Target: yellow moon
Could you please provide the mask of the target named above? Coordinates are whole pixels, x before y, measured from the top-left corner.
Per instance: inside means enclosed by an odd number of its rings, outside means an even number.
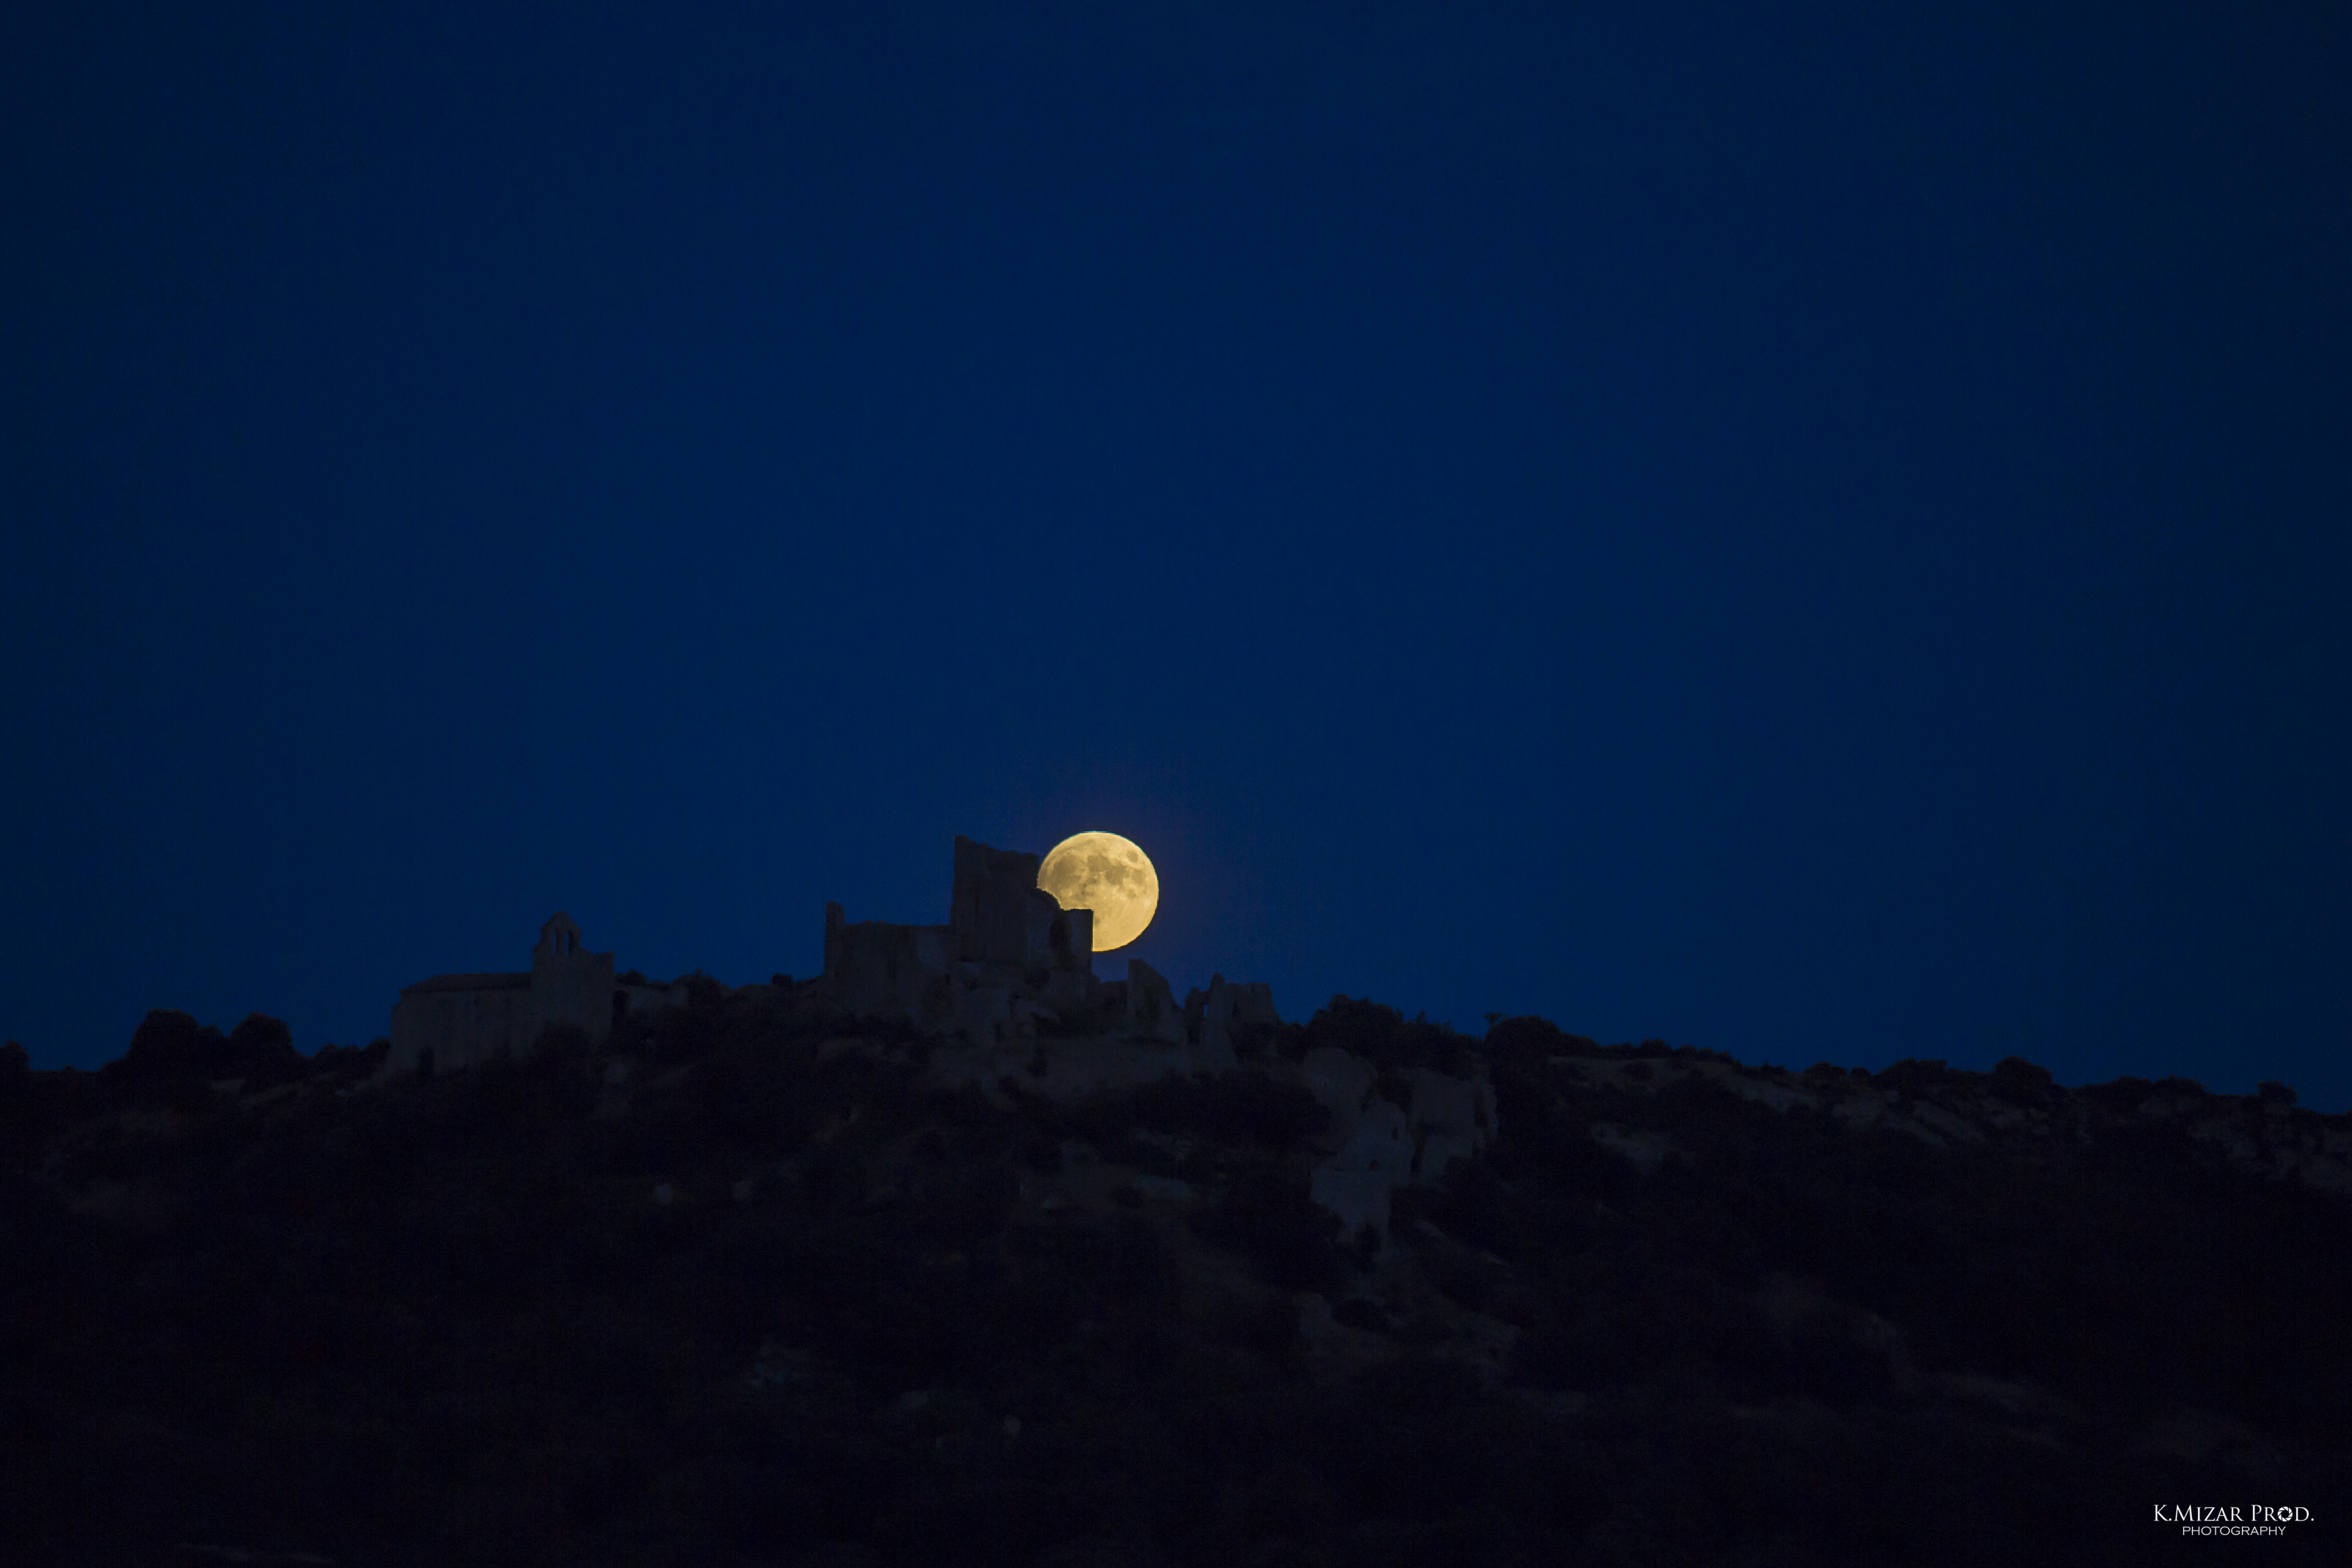
[[[1038,873],[1038,886],[1051,894],[1064,909],[1089,908],[1093,913],[1093,951],[1105,952],[1128,945],[1142,934],[1156,912],[1160,888],[1154,868],[1142,851],[1129,840],[1108,831],[1084,831],[1066,840],[1046,855]]]

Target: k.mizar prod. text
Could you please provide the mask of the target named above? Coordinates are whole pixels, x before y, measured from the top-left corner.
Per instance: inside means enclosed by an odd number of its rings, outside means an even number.
[[[2310,1508],[2259,1505],[2168,1505],[2159,1503],[2153,1506],[2154,1522],[2180,1524],[2184,1535],[2229,1534],[2260,1535],[2284,1534],[2287,1524],[2311,1522],[2313,1516]]]

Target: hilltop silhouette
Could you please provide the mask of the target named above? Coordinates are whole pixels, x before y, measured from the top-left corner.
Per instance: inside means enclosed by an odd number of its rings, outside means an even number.
[[[1498,1019],[1479,1038],[1339,997],[1304,1023],[1236,1024],[1234,1067],[1055,1099],[1020,1071],[936,1089],[940,1054],[977,1048],[844,1013],[817,981],[730,988],[695,975],[668,1010],[614,1022],[601,1044],[565,1026],[467,1071],[384,1076],[389,1042],[299,1054],[283,1024],[256,1015],[226,1034],[177,1012],[151,1013],[121,1059],[95,1072],[27,1071],[21,1047],[0,1055],[5,1539],[12,1562],[751,1563],[2137,1563],[2185,1546],[2151,1504],[2271,1502],[2315,1511],[2264,1552],[2338,1557],[2352,1435],[2347,1119],[2304,1111],[2282,1085],[2234,1099],[2176,1079],[2067,1089],[2016,1058],[1984,1074],[1927,1062],[1796,1072],[1658,1041],[1605,1047],[1536,1019]],[[1334,1114],[1299,1074],[1318,1051],[1361,1061],[1370,1099],[1407,1105],[1417,1071],[1491,1083],[1493,1136],[1352,1231],[1312,1193]],[[1066,1008],[1044,1043],[1082,1053],[1125,1015]]]

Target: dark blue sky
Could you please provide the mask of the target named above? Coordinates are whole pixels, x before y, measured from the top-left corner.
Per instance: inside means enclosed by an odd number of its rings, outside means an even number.
[[[1528,1010],[1608,1041],[1656,1036],[1789,1065],[2033,1057],[2068,1082],[2179,1072],[2233,1092],[2280,1077],[2326,1111],[2352,1104],[2352,15],[2340,6],[1631,6],[1600,21],[1549,4],[680,6],[116,7],[81,0],[0,16],[0,661],[5,661],[0,1026],[45,1066],[110,1060],[149,1007],[284,1016],[303,1050],[381,1034],[398,987],[438,971],[515,967],[558,906],[624,966],[743,981],[817,969],[824,901],[859,919],[944,920],[952,835],[1039,851],[1080,828],[1125,832],[1160,867],[1162,915],[1135,948],[1177,983],[1263,977],[1294,1018],[1344,990],[1459,1024]]]

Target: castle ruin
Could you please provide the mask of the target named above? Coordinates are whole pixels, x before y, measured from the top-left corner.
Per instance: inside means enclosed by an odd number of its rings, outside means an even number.
[[[1007,1080],[1026,1092],[1062,1102],[1176,1076],[1238,1071],[1237,1034],[1281,1026],[1268,985],[1213,978],[1177,1005],[1168,981],[1141,958],[1129,958],[1124,979],[1101,980],[1093,973],[1092,912],[1065,908],[1035,884],[1041,857],[956,837],[946,924],[935,925],[847,921],[838,902],[825,906],[823,977],[794,989],[800,1004],[958,1043],[931,1052],[919,1080],[927,1089],[971,1088],[1008,1110]],[[377,1081],[462,1069],[504,1055],[528,1055],[549,1026],[577,1027],[596,1050],[609,1044],[615,1023],[684,1005],[686,989],[615,978],[613,955],[585,951],[578,925],[561,912],[544,924],[528,973],[440,975],[404,988],[392,1013],[392,1048]],[[1324,1046],[1267,1070],[1304,1087],[1331,1113],[1310,1194],[1353,1232],[1388,1230],[1391,1193],[1400,1185],[1434,1183],[1453,1159],[1472,1155],[1495,1134],[1495,1096],[1487,1080],[1412,1071],[1409,1106],[1381,1096],[1370,1061]]]
[[[875,921],[848,924],[839,903],[826,905],[823,981],[827,998],[853,1015],[895,1017],[919,1027],[963,1034],[984,1045],[1016,1025],[1029,1026],[1055,1009],[1089,1005],[1097,992],[1092,970],[1092,913],[1084,909],[1066,911],[1036,883],[1040,855],[992,849],[960,835],[955,840],[948,925],[910,925]]]
[[[991,1101],[1008,1107],[1004,1080],[1048,1099],[1068,1100],[1176,1074],[1237,1071],[1236,1030],[1281,1024],[1268,986],[1213,979],[1177,1007],[1168,982],[1142,959],[1129,958],[1124,981],[1100,981],[1092,973],[1091,912],[1065,909],[1035,885],[1040,856],[995,849],[957,837],[948,925],[938,926],[846,922],[838,903],[826,906],[824,987],[833,1004],[854,1015],[891,1019],[929,1033],[960,1036],[971,1049],[934,1053],[923,1079],[932,1088],[975,1087]],[[1409,1106],[1381,1097],[1369,1061],[1327,1046],[1276,1071],[1304,1085],[1331,1113],[1320,1162],[1311,1174],[1311,1195],[1352,1233],[1365,1228],[1385,1235],[1395,1186],[1435,1183],[1454,1159],[1469,1156],[1494,1136],[1495,1094],[1486,1078],[1459,1079],[1424,1069],[1412,1071]],[[1092,1026],[1081,1031],[1053,1029],[1084,1020]]]

